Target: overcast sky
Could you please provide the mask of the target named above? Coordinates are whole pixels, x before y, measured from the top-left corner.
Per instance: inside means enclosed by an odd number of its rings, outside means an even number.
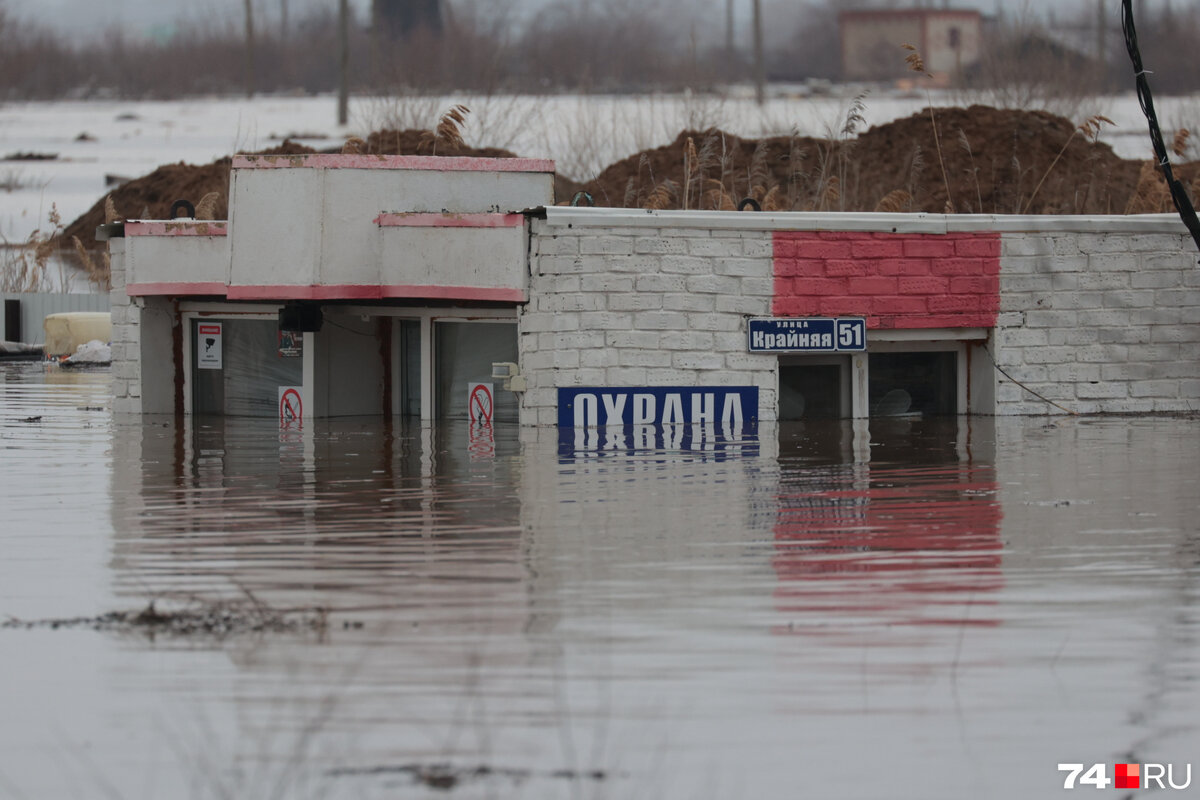
[[[60,29],[67,23],[75,35],[86,29],[96,32],[121,24],[131,33],[163,32],[175,24],[240,19],[243,5],[242,0],[80,0],[0,0],[0,4],[18,18]],[[999,9],[1012,12],[1024,10],[1040,13],[1051,7],[1067,12],[1078,8],[1079,4],[1097,0],[952,0],[950,6],[979,8],[988,14]],[[265,24],[278,19],[281,7],[286,3],[291,19],[297,19],[312,7],[337,8],[337,0],[254,0],[256,8],[267,17]],[[551,0],[507,0],[529,10]],[[371,0],[351,0],[352,7],[364,18]],[[752,0],[734,0],[740,13],[748,15]],[[725,0],[696,0],[707,5],[723,8]],[[1115,14],[1121,0],[1108,0],[1111,14]],[[768,9],[782,0],[764,0],[764,6]],[[1197,0],[1174,0],[1177,5],[1189,4]],[[925,0],[928,5],[942,5],[941,0]],[[564,0],[568,2],[581,2],[585,0]],[[605,0],[590,0],[602,4]]]

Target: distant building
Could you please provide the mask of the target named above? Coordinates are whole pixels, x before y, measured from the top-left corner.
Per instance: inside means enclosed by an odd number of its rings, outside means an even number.
[[[420,28],[435,33],[440,33],[442,29],[442,12],[440,0],[372,0],[372,20],[374,28],[377,32],[389,38],[404,38]]]
[[[846,80],[887,80],[904,77],[907,70],[900,44],[909,43],[916,47],[924,59],[927,71],[943,82],[952,82],[955,76],[979,61],[982,41],[982,15],[976,10],[930,9],[847,10],[839,15],[842,51],[842,77]]]

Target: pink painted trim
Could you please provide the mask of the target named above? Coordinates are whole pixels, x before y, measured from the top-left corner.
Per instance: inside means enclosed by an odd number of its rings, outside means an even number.
[[[384,212],[372,221],[381,227],[430,227],[453,228],[508,228],[523,226],[524,216],[519,214],[484,213],[472,214],[432,213],[392,213]]]
[[[242,154],[233,157],[231,166],[235,169],[303,168],[324,169],[375,169],[449,171],[509,172],[554,173],[555,163],[549,159],[418,156],[330,154],[284,155],[250,155]]]
[[[314,285],[304,286],[270,285],[228,286],[227,298],[231,300],[331,300],[344,299],[367,300],[396,299],[440,299],[473,301],[526,302],[526,293],[520,289],[481,287],[403,285]]]
[[[125,291],[128,296],[139,296],[162,295],[174,296],[179,295],[210,295],[225,296],[227,291],[226,284],[219,282],[148,282],[127,284]]]
[[[218,221],[176,220],[174,221],[130,221],[125,223],[124,228],[126,237],[149,236],[200,236],[223,237],[228,235],[227,221]]]
[[[238,285],[228,287],[228,298],[232,300],[313,300],[358,299],[365,300],[382,299],[382,287],[374,285]]]
[[[513,302],[526,302],[527,298],[525,290],[505,288],[415,285],[392,285],[382,287],[385,298],[393,299],[410,298]]]

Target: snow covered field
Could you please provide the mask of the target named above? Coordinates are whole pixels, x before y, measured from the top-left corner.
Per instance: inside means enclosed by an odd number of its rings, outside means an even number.
[[[350,126],[336,125],[336,99],[331,96],[192,99],[166,102],[100,101],[2,104],[0,112],[0,241],[21,242],[38,228],[45,229],[52,203],[67,224],[106,194],[105,175],[139,177],[170,161],[203,164],[234,152],[267,148],[289,135],[317,148],[336,146],[348,135],[361,135],[390,123],[402,127],[428,127],[452,102],[462,102],[472,109],[466,136],[470,144],[505,147],[522,156],[555,158],[561,172],[575,179],[590,177],[609,164],[643,149],[669,143],[683,128],[702,129],[713,125],[744,136],[777,135],[796,129],[800,134],[823,136],[839,130],[852,95],[805,97],[779,94],[760,109],[747,95],[732,98],[697,95],[604,96],[365,99],[352,101]],[[1146,124],[1131,94],[1082,104],[1080,116],[1104,113],[1117,123],[1101,135],[1122,157],[1144,157],[1149,151]],[[872,94],[866,98],[866,124],[880,124],[915,113],[928,104],[924,94]],[[1159,114],[1165,128],[1200,120],[1200,97],[1158,99]],[[17,161],[8,156],[27,152],[57,154],[57,160]],[[964,104],[964,98],[933,96],[938,105]]]

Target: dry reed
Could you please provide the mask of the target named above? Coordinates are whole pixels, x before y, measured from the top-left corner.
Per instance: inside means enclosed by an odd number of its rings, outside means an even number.
[[[1156,213],[1162,212],[1170,201],[1170,193],[1164,178],[1153,160],[1142,163],[1137,184],[1127,203],[1124,213],[1128,215]]]
[[[692,184],[699,172],[699,157],[693,137],[686,138],[684,157],[684,178],[682,188],[682,206],[684,210],[688,210]]]
[[[1116,125],[1113,121],[1105,116],[1097,114],[1087,118],[1081,125],[1077,126],[1052,161],[1034,189],[1024,207],[1023,213],[1028,214],[1035,198],[1048,177],[1077,135],[1082,134],[1094,143],[1098,140],[1103,124]]]
[[[875,209],[876,212],[895,213],[901,213],[911,209],[912,202],[913,198],[908,192],[902,189],[897,189],[890,192],[880,200]]]
[[[967,171],[972,177],[976,189],[977,197],[977,213],[983,213],[982,195],[978,177],[979,169],[976,165],[973,151],[968,138],[963,130],[959,128],[959,143],[962,148],[967,154],[971,166]]]
[[[940,142],[940,138],[931,96],[927,87],[926,96],[929,103],[929,109],[936,151],[947,195],[946,205],[947,213],[953,213],[954,206]],[[910,71],[920,74],[928,78],[933,78],[930,73],[926,71],[925,64],[919,51],[913,45],[905,43],[900,46],[910,52],[904,59]]]
[[[645,203],[644,208],[651,210],[664,210],[672,207],[672,201],[678,192],[678,185],[669,178],[664,178],[662,182],[656,186],[647,199]]]
[[[1172,150],[1177,157],[1184,158],[1186,155],[1189,143],[1190,134],[1190,130],[1186,128],[1180,128],[1176,133],[1173,141]]]
[[[197,204],[195,208],[195,219],[200,220],[211,220],[216,219],[216,211],[220,196],[218,192],[215,191],[205,194]]]

